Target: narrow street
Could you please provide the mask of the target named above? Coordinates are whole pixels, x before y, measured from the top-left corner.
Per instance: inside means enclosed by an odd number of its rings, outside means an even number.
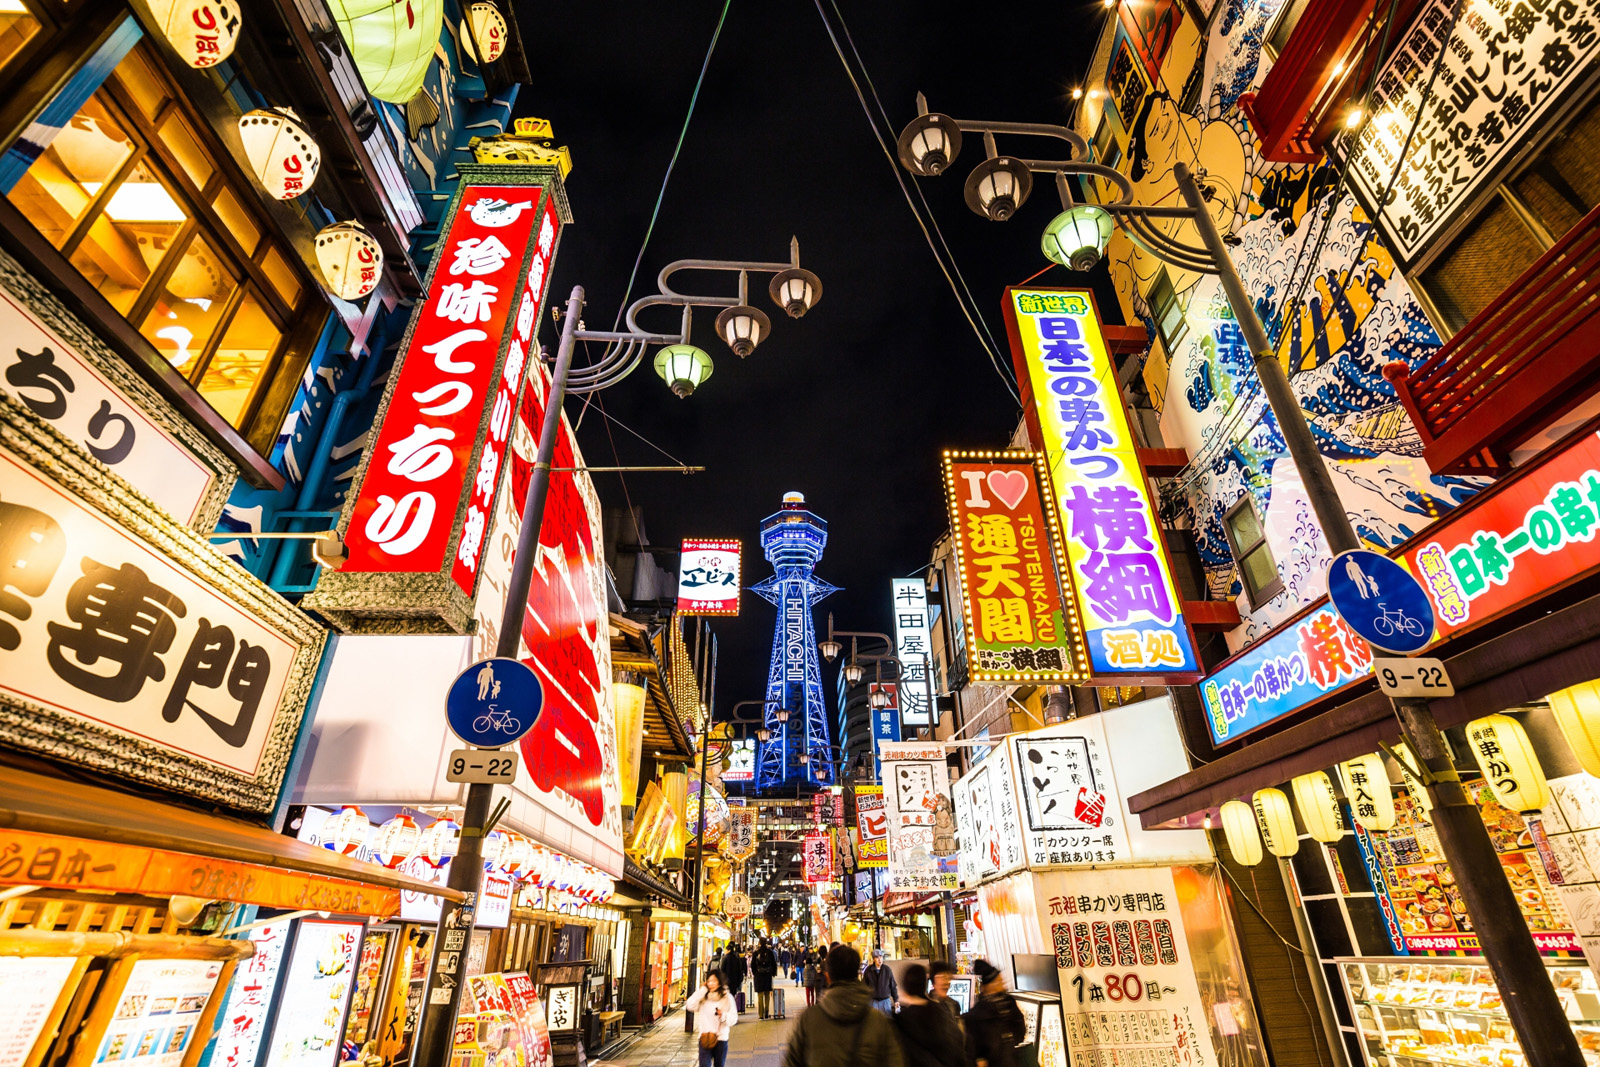
[[[805,1005],[805,990],[788,979],[778,978],[774,987],[785,991],[787,1019],[759,1020],[754,994],[746,990],[747,1010],[730,1032],[727,1067],[778,1067],[792,1026]],[[665,1016],[619,1055],[591,1061],[591,1067],[681,1067],[698,1063],[696,1035],[684,1033],[681,1009]]]

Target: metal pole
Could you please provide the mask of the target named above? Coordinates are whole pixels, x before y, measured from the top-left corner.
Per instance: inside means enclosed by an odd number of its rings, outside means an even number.
[[[1550,1023],[1566,1016],[1491,843],[1479,811],[1462,786],[1451,753],[1426,700],[1398,700],[1393,703],[1405,738],[1431,778],[1434,826],[1503,1001],[1529,1063],[1535,1067],[1579,1067],[1585,1062],[1571,1026]],[[1361,547],[1298,402],[1187,166],[1174,164],[1176,181],[1209,253],[1253,357],[1262,388],[1297,467],[1309,499],[1334,554]]]
[[[709,681],[705,714],[700,737],[700,805],[697,843],[699,847],[691,909],[691,929],[690,954],[687,989],[692,992],[699,984],[698,948],[700,917],[700,903],[704,878],[706,806],[704,800],[707,778],[707,761],[709,733],[712,717],[717,654],[716,638],[712,635],[708,645],[708,667]],[[685,1010],[685,1033],[693,1032],[694,1020],[692,1014]],[[709,632],[709,622],[705,627]]]
[[[452,859],[447,886],[466,894],[463,902],[443,901],[413,1058],[416,1067],[445,1067],[450,1058],[464,975],[462,965],[471,938],[483,870],[482,844],[495,786],[476,782],[468,787],[457,855]],[[536,460],[523,505],[522,522],[495,655],[514,658],[517,654],[547,493],[549,473],[560,421],[577,324],[583,305],[583,288],[574,286],[569,302],[546,408]]]

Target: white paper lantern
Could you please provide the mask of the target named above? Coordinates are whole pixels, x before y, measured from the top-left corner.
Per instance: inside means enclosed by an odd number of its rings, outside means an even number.
[[[1424,813],[1431,811],[1433,805],[1425,785],[1421,779],[1412,773],[1407,767],[1422,770],[1422,765],[1406,743],[1400,742],[1393,746],[1393,753],[1400,758],[1398,762],[1405,787],[1412,798],[1421,808]]]
[[[483,862],[485,871],[492,871],[496,869],[500,861],[503,849],[508,841],[505,833],[497,829],[492,831],[483,838],[481,849],[481,858]]]
[[[208,68],[231,56],[237,42],[241,27],[241,10],[239,4],[225,0],[150,0],[149,6],[163,36],[186,64],[195,68]]]
[[[514,877],[525,876],[527,867],[532,856],[532,844],[526,837],[516,833],[509,833],[507,841],[501,849],[499,868],[505,873]]]
[[[333,819],[331,838],[333,850],[345,855],[353,855],[365,844],[372,825],[363,810],[353,805],[346,805]]]
[[[459,847],[459,825],[452,819],[444,818],[438,820],[422,832],[421,853],[430,865],[436,868],[442,868],[457,854]]]
[[[1230,852],[1238,863],[1247,866],[1254,866],[1260,863],[1263,857],[1263,851],[1253,809],[1242,801],[1232,800],[1221,805],[1220,813],[1223,833]]]
[[[240,133],[246,155],[257,178],[272,197],[282,200],[294,199],[307,191],[315,180],[320,164],[320,149],[292,110],[283,108],[272,110],[256,109],[245,113],[239,120]]]
[[[1298,852],[1298,839],[1288,798],[1280,789],[1268,788],[1256,792],[1253,796],[1253,805],[1265,847],[1272,854],[1279,857],[1291,857]]]
[[[352,301],[368,295],[378,286],[382,267],[382,250],[376,238],[357,222],[339,222],[318,231],[314,242],[318,264],[330,293],[343,300]]]
[[[375,844],[375,855],[379,862],[392,870],[417,855],[420,849],[422,833],[411,816],[403,814],[391,819],[378,828]]]
[[[1302,822],[1313,839],[1325,843],[1337,842],[1344,835],[1345,829],[1340,805],[1328,775],[1320,770],[1295,777],[1291,783]]]
[[[1379,754],[1371,753],[1342,763],[1339,769],[1353,817],[1358,824],[1370,832],[1389,830],[1395,823],[1395,810],[1392,793],[1385,764]]]
[[[1525,813],[1538,811],[1549,804],[1550,794],[1545,774],[1526,732],[1520,722],[1505,714],[1494,714],[1471,721],[1466,728],[1466,736],[1478,766],[1500,804],[1511,810]]]
[[[503,16],[494,4],[486,2],[475,2],[468,8],[468,18],[472,35],[484,63],[494,62],[503,54],[508,40],[508,28]]]

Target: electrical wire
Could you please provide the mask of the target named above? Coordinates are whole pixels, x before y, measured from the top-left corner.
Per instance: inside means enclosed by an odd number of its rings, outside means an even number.
[[[987,327],[980,327],[974,316],[975,307],[970,309],[956,281],[936,247],[928,226],[912,200],[894,153],[888,147],[868,104],[864,93],[819,0],[814,0],[819,17],[857,97],[874,137],[888,162],[909,208],[972,331],[988,357],[996,373],[1001,379],[1007,391],[1020,407],[1020,396],[1011,376],[1005,372],[996,352],[984,335]]]

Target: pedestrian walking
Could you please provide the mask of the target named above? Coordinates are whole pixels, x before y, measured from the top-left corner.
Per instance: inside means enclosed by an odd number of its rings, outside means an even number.
[[[723,959],[721,970],[729,993],[733,995],[741,1012],[744,1010],[742,988],[744,981],[748,974],[748,965],[740,950],[739,944],[735,943],[730,946]]]
[[[786,943],[782,948],[779,954],[780,964],[783,972],[787,975],[791,973],[793,965],[793,957],[789,948]]]
[[[875,948],[872,953],[872,963],[863,971],[862,980],[871,995],[873,1007],[887,1015],[893,1014],[897,991],[897,984],[894,974],[885,963],[883,949]]]
[[[927,996],[930,1001],[946,1010],[960,1029],[961,1024],[961,1007],[950,995],[951,981],[957,970],[956,966],[947,960],[933,960],[928,967],[930,985]]]
[[[754,991],[757,995],[759,1019],[767,1019],[771,1013],[771,1003],[774,979],[778,971],[779,960],[766,938],[761,938],[760,947],[751,955],[750,968]]]
[[[821,995],[826,984],[824,957],[819,950],[807,954],[802,970],[808,1006],[814,1005]]]
[[[706,976],[705,983],[685,1003],[686,1010],[693,1012],[699,1048],[698,1067],[725,1067],[730,1028],[737,1023],[737,1012],[733,996],[724,987],[720,973],[711,970]]]
[[[913,964],[905,969],[898,999],[900,1010],[893,1018],[900,1040],[906,1067],[966,1067],[965,1051],[959,1024],[947,1009],[930,998],[928,970],[920,964]]]
[[[827,954],[825,964],[828,986],[820,1001],[800,1015],[791,1034],[784,1054],[783,1067],[905,1067],[894,1025],[880,1013],[872,1010],[869,991],[858,979],[861,963],[859,953],[847,945],[839,945]]]
[[[967,1057],[977,1067],[1017,1067],[1016,1046],[1024,1037],[1026,1029],[1022,1014],[1006,987],[1005,975],[986,960],[979,959],[973,968],[980,981],[981,993],[977,1002],[965,1016]]]

